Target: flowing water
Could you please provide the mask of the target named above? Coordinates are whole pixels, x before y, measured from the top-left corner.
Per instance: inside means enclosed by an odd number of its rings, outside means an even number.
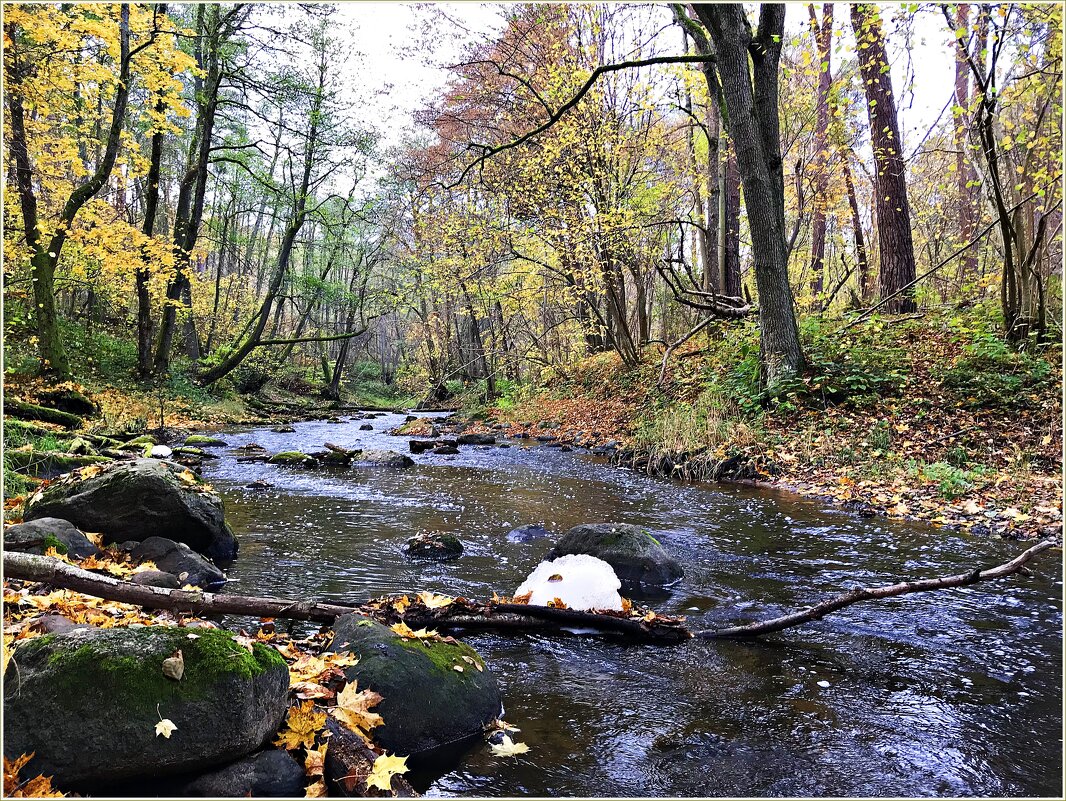
[[[502,689],[507,716],[531,751],[517,758],[498,759],[480,742],[413,772],[415,786],[433,796],[1062,796],[1062,571],[1057,550],[1040,557],[1032,576],[857,605],[816,623],[751,642],[691,642],[670,646],[631,645],[595,635],[465,635],[494,670]],[[512,593],[550,547],[550,541],[509,543],[506,532],[522,524],[541,523],[556,533],[583,522],[624,522],[648,526],[681,561],[687,574],[677,587],[640,600],[662,613],[687,615],[693,629],[747,621],[806,605],[853,586],[947,574],[1006,561],[1024,546],[895,521],[863,518],[788,494],[727,486],[682,485],[611,467],[586,455],[517,443],[510,447],[464,447],[458,456],[417,455],[415,468],[308,469],[238,462],[229,448],[203,471],[221,492],[242,550],[230,572],[232,592],[361,601],[377,595],[423,590],[477,598]],[[406,451],[406,440],[384,434],[403,420],[398,414],[372,419],[375,431],[358,431],[364,421],[295,423],[296,433],[244,430],[225,435],[231,447],[254,441],[271,450],[320,450],[322,443]],[[454,531],[465,543],[465,556],[449,564],[407,561],[400,550],[407,538],[425,529]],[[274,485],[265,491],[244,488],[257,478]]]

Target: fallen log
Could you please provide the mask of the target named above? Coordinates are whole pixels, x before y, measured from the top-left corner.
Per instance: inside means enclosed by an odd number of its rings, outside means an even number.
[[[5,579],[19,579],[40,582],[109,600],[134,604],[153,609],[162,609],[193,614],[234,614],[258,617],[275,617],[331,623],[340,615],[361,611],[356,607],[311,601],[296,601],[271,597],[240,596],[194,590],[174,590],[136,584],[85,570],[55,558],[19,553],[3,552],[3,571]]]
[[[80,429],[84,424],[81,417],[62,411],[28,403],[11,398],[4,398],[3,409],[5,414],[12,417],[58,424],[70,429]]]
[[[695,631],[692,636],[702,639],[741,638],[764,635],[818,620],[830,613],[859,602],[900,596],[906,594],[965,586],[986,580],[1001,578],[1023,570],[1025,564],[1038,554],[1055,546],[1054,541],[1042,541],[1026,550],[1010,561],[992,568],[944,577],[902,582],[869,588],[856,588],[826,600],[809,608],[771,619],[733,627]]]
[[[378,754],[368,747],[359,735],[330,718],[327,722],[328,742],[324,762],[324,778],[332,796],[347,797],[401,797],[410,798],[420,796],[402,775],[394,775],[391,780],[392,792],[386,792],[367,787],[366,783]]]
[[[718,629],[689,630],[681,619],[642,610],[636,613],[595,612],[494,601],[479,602],[459,598],[444,606],[431,609],[420,601],[409,602],[400,610],[390,598],[358,606],[267,597],[240,596],[191,590],[174,590],[140,585],[87,571],[55,558],[10,552],[3,553],[4,577],[41,582],[110,600],[193,614],[234,614],[258,617],[275,617],[331,623],[341,614],[359,613],[386,623],[404,622],[413,627],[431,626],[446,629],[483,628],[510,629],[551,628],[586,628],[617,633],[636,640],[655,643],[678,643],[694,637],[701,639],[724,639],[760,636],[811,622],[855,603],[913,593],[965,586],[988,580],[999,579],[1024,570],[1024,565],[1042,552],[1056,546],[1051,540],[1039,542],[1008,562],[995,567],[944,577],[903,582],[870,588],[856,588],[803,610],[759,622]]]

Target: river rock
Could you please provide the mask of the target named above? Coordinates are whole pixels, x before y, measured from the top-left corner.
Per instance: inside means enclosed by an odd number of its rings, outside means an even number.
[[[414,418],[409,415],[404,424],[397,428],[393,433],[404,436],[430,437],[434,437],[438,436],[438,430],[432,419],[428,418]]]
[[[295,433],[296,429],[290,425],[283,425],[275,427],[270,430],[275,433]]]
[[[227,446],[227,442],[221,439],[205,435],[190,435],[184,440],[184,445],[189,446]]]
[[[548,538],[553,535],[541,525],[537,524],[529,524],[511,530],[506,536],[507,540],[512,542],[529,543],[539,539]]]
[[[440,561],[447,561],[459,558],[463,552],[463,545],[456,535],[444,532],[425,532],[409,539],[404,547],[405,554],[410,558]]]
[[[270,646],[254,643],[250,652],[225,630],[197,629],[195,638],[186,627],[87,629],[31,639],[19,644],[4,676],[4,754],[8,759],[35,752],[25,775],[48,774],[64,789],[79,790],[118,781],[199,770],[232,761],[254,751],[275,734],[286,713],[289,675],[282,657]],[[185,671],[177,682],[163,675],[162,662],[181,649]],[[156,725],[164,718],[177,726],[168,739],[156,734]]]
[[[357,458],[359,462],[388,467],[405,468],[412,466],[414,462],[410,457],[395,451],[375,450],[362,450]]]
[[[20,524],[12,525],[3,531],[3,545],[8,550],[39,554],[44,554],[48,548],[54,547],[58,553],[77,559],[81,559],[98,552],[98,548],[79,530],[67,520],[54,517],[40,517]]]
[[[663,586],[674,583],[683,576],[682,567],[647,529],[629,524],[607,523],[580,525],[568,530],[549,553],[546,559],[554,559],[567,554],[587,554],[601,559],[611,565],[624,587],[632,588],[637,585],[650,586]]]
[[[303,797],[306,784],[311,781],[306,775],[304,769],[287,751],[271,748],[241,759],[219,770],[208,773],[182,787],[181,796],[213,798],[269,797]]]
[[[453,445],[441,445],[432,451],[434,454],[441,455],[455,455],[459,453],[459,451],[457,447]]]
[[[460,445],[490,445],[495,444],[495,436],[491,434],[477,433],[472,433],[468,434],[462,434],[457,437],[457,443]]]
[[[476,651],[464,643],[407,639],[402,639],[388,628],[359,615],[352,614],[339,617],[334,625],[335,636],[330,647],[336,651],[352,651],[359,659],[359,663],[343,670],[349,681],[356,680],[359,688],[371,689],[384,697],[374,710],[383,716],[384,723],[370,731],[375,741],[388,750],[403,754],[412,754],[482,734],[483,726],[502,714],[502,701],[496,680]]]
[[[438,442],[434,440],[409,440],[409,448],[412,453],[419,454],[438,446]]]
[[[285,451],[274,454],[267,459],[267,462],[271,464],[294,465],[303,465],[308,463],[311,459],[310,455],[297,451]]]
[[[178,578],[179,586],[190,584],[206,589],[213,590],[223,585],[226,581],[226,576],[222,571],[184,544],[162,537],[149,537],[139,544],[130,554],[131,558],[139,562],[151,561],[160,569]]]
[[[373,424],[366,423],[359,426],[359,431],[370,431],[374,430]]]
[[[55,516],[64,519],[84,530],[102,532],[107,543],[132,539],[142,541],[154,535],[184,543],[218,563],[226,563],[235,558],[238,547],[235,537],[224,520],[221,500],[211,487],[185,468],[170,462],[151,459],[138,460],[109,464],[99,474],[83,479],[76,478],[77,473],[67,474],[72,480],[56,480],[30,499],[25,515],[27,521]]]

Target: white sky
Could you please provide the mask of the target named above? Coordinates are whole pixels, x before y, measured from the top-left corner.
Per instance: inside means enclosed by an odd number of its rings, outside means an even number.
[[[349,67],[354,95],[366,112],[366,120],[382,128],[385,143],[393,143],[414,124],[412,115],[438,94],[449,78],[445,65],[460,60],[463,44],[500,28],[499,4],[472,2],[431,3],[383,2],[340,2],[337,18],[338,35],[347,38],[361,55]],[[919,12],[913,26],[912,47],[908,56],[901,36],[889,36],[893,84],[899,106],[901,128],[908,151],[917,146],[953,94],[954,62],[947,38],[947,30],[938,8]],[[805,2],[788,2],[785,34],[809,36],[807,7]],[[834,4],[835,31],[847,51],[852,45],[848,4]],[[879,4],[887,32],[894,33],[897,4]],[[666,47],[675,47],[680,53],[680,36],[670,29],[664,33]],[[834,72],[842,56],[834,55]],[[910,92],[906,89],[912,74],[914,79]],[[662,11],[668,20],[669,11],[664,4]],[[815,3],[820,17],[822,3]]]

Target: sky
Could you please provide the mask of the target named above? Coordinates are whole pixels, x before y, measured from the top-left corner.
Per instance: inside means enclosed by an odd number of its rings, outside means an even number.
[[[414,126],[414,113],[441,92],[449,77],[446,65],[460,61],[463,45],[502,27],[498,4],[474,3],[340,2],[337,18],[338,35],[349,37],[358,55],[349,66],[353,96],[369,122],[383,124],[385,145],[396,142],[404,130]],[[954,60],[947,43],[947,30],[939,10],[919,11],[913,24],[910,51],[903,47],[902,37],[889,37],[893,85],[897,96],[902,134],[909,151],[917,146],[944,109],[953,92]],[[806,2],[790,2],[786,15],[786,35],[808,35]],[[835,31],[841,44],[850,49],[852,42],[847,3],[834,5]],[[896,30],[897,4],[879,4],[888,33]],[[667,30],[665,45],[680,49],[680,37]],[[669,10],[663,6],[664,19],[669,19]]]

